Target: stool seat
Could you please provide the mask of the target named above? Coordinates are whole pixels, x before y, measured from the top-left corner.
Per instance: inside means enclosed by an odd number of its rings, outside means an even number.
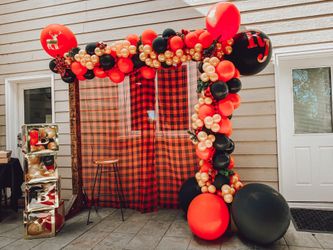
[[[98,160],[94,161],[94,164],[97,165],[105,165],[118,163],[119,160],[117,159],[109,159],[107,160]]]

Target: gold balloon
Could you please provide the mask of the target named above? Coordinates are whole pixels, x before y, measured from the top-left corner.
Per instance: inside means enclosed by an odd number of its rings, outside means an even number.
[[[220,114],[214,114],[213,117],[213,121],[217,123],[221,121],[222,118]]]
[[[145,54],[150,54],[152,51],[152,49],[150,45],[145,45],[144,44],[143,51]]]
[[[202,186],[201,189],[202,194],[203,193],[207,193],[208,191],[208,187],[206,186]]]
[[[196,51],[194,55],[193,56],[193,57],[196,61],[200,61],[201,59],[201,54],[197,52]]]
[[[201,174],[202,173],[198,172],[195,174],[195,178],[198,180],[202,179],[201,178]]]
[[[166,58],[172,58],[174,54],[172,51],[166,50],[164,54]]]
[[[143,45],[140,45],[139,47],[139,51],[142,52],[143,52]]]
[[[223,196],[225,202],[229,204],[232,203],[233,199],[233,196],[231,194],[227,194]]]
[[[231,54],[232,52],[232,47],[230,46],[226,46],[225,49],[226,54]]]
[[[150,53],[150,58],[152,59],[156,59],[157,57],[156,53],[153,51]]]
[[[191,50],[190,48],[190,53],[189,54],[193,56],[195,54],[195,50],[192,48]]]
[[[198,183],[199,187],[201,187],[205,186],[205,183],[201,180],[199,180]]]
[[[81,59],[81,58],[79,54],[75,54],[74,58],[78,63]]]
[[[212,82],[216,82],[218,79],[218,75],[215,71],[213,74],[212,72],[209,76],[209,78]]]
[[[205,144],[207,148],[211,148],[213,146],[213,142],[207,139],[205,142]]]
[[[215,67],[216,65],[217,67],[217,65],[220,61],[217,57],[213,57],[209,59],[209,63]]]
[[[204,97],[203,99],[202,97],[198,99],[198,103],[200,104],[204,104],[205,100],[204,102]]]
[[[232,186],[230,189],[230,194],[233,195],[235,194],[235,190]]]
[[[208,67],[212,65],[208,62],[204,62],[202,66],[203,71],[207,72],[206,71],[207,67]]]
[[[208,185],[208,192],[211,193],[215,193],[216,191],[216,187],[214,185],[210,185],[209,187]]]
[[[172,59],[171,58],[167,58],[166,61],[167,66],[168,65],[172,65],[173,63]]]
[[[199,166],[203,166],[204,162],[205,161],[201,159],[199,162]]]
[[[210,65],[205,68],[205,72],[209,75],[213,73],[215,73],[215,67],[211,65]]]
[[[182,63],[183,62],[186,62],[187,60],[187,56],[186,55],[182,55],[180,59]]]
[[[83,57],[86,53],[86,51],[84,50],[80,50],[79,53],[80,57]]]
[[[127,48],[131,45],[129,41],[127,40],[123,40],[122,42],[122,46],[126,48]]]
[[[201,151],[205,151],[206,150],[206,146],[204,142],[200,142],[198,145],[198,149]]]
[[[209,105],[212,104],[213,100],[211,99],[213,98],[207,97],[204,99],[204,103]]]
[[[99,57],[96,55],[92,55],[91,58],[91,62],[95,63],[95,64],[99,62]]]
[[[191,61],[192,59],[191,55],[187,55],[187,61]]]
[[[205,141],[206,140],[208,136],[206,132],[202,131],[200,131],[197,136],[200,142],[201,141]]]
[[[175,56],[181,57],[183,54],[183,50],[182,49],[178,49],[175,54],[177,55]]]
[[[165,62],[165,58],[166,59],[164,54],[159,54],[158,56],[158,60],[161,62]]]
[[[146,58],[145,61],[146,64],[149,65],[152,63],[152,59],[148,58]]]
[[[215,133],[219,131],[220,129],[220,125],[216,123],[213,123],[211,127],[211,130]]]
[[[208,82],[209,81],[209,77],[206,73],[202,73],[200,76],[200,79],[204,82]]]
[[[101,49],[98,47],[96,47],[94,51],[96,55],[97,54],[101,52]]]
[[[122,48],[120,54],[121,52],[122,57],[127,58],[129,55],[129,50],[126,48]]]
[[[203,121],[201,119],[197,119],[199,120],[196,120],[195,124],[199,127],[202,127],[203,125]]]
[[[157,60],[153,60],[153,65],[155,68],[159,68],[161,65],[161,63]]]
[[[139,58],[141,61],[145,61],[147,58],[146,54],[144,53],[140,53]]]
[[[221,49],[222,48],[222,44],[221,43],[217,43],[216,46],[217,49]]]
[[[80,60],[81,65],[85,66],[86,64],[86,60],[84,58]]]
[[[219,58],[222,58],[224,54],[223,52],[217,52],[216,56]]]
[[[202,181],[207,182],[209,180],[209,176],[208,173],[204,172],[202,173],[201,174],[201,179]]]
[[[229,45],[233,45],[234,41],[232,37],[231,39],[227,40],[227,44]]]
[[[110,46],[106,46],[105,51],[106,54],[110,54],[111,52],[111,47]]]
[[[203,63],[209,63],[210,58],[208,57],[207,57],[203,59]]]
[[[222,193],[225,193],[226,194],[230,192],[230,188],[231,188],[228,184],[224,184],[221,188]]]
[[[91,60],[91,56],[88,54],[87,53],[84,57],[84,58],[87,62]]]
[[[89,62],[86,63],[86,65],[87,69],[92,70],[94,68],[94,64],[93,63],[89,61]]]
[[[192,128],[195,130],[199,127],[195,124],[197,123],[192,123]]]
[[[210,116],[208,116],[204,118],[204,121],[205,125],[212,126],[213,124],[213,118]]]
[[[130,54],[136,54],[136,46],[132,45],[130,45],[128,49],[129,49]]]
[[[71,60],[70,59],[66,59],[65,61],[67,65],[70,65],[71,64]]]
[[[196,43],[198,44],[195,44],[194,48],[196,52],[201,52],[203,48],[203,47],[201,43]]]
[[[208,135],[208,138],[207,139],[213,142],[215,141],[215,136],[212,134]]]

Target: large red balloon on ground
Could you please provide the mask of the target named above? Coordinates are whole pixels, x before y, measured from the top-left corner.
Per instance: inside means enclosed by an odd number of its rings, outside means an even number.
[[[239,28],[240,24],[240,12],[234,4],[226,2],[222,2],[216,4],[212,6],[208,13],[206,17],[206,27],[209,33],[216,39],[220,36],[220,40],[227,40],[233,37],[237,32]]]
[[[229,219],[230,217],[228,209],[225,203],[222,198],[218,196],[213,194],[206,193],[198,196],[192,200],[189,207],[187,215],[188,223],[191,230],[195,235],[203,239],[208,240],[214,240],[218,238],[223,235],[227,228],[229,224]]]
[[[77,41],[74,34],[73,33],[70,29],[63,25],[57,24],[50,24],[42,30],[40,37],[40,41],[43,48],[50,56],[55,57],[59,55],[59,56],[63,56],[65,52],[69,52],[72,48],[76,48],[77,46]]]

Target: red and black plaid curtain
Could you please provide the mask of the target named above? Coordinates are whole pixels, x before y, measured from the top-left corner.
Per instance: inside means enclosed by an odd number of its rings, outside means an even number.
[[[82,169],[83,187],[89,199],[91,197],[92,187],[96,169],[93,165],[93,161],[105,159],[119,159],[120,178],[127,207],[146,212],[155,210],[159,207],[165,207],[174,208],[178,207],[178,193],[181,183],[188,178],[194,175],[197,163],[194,148],[188,137],[189,121],[190,114],[197,97],[195,92],[196,82],[196,66],[185,65],[177,69],[166,69],[159,71],[155,80],[145,80],[136,72],[125,80],[123,84],[116,85],[107,79],[96,79],[92,81],[80,82],[80,95],[82,146]],[[104,206],[118,207],[119,203],[115,195],[115,188],[113,176],[104,174],[101,181],[101,190],[102,196],[100,204]]]

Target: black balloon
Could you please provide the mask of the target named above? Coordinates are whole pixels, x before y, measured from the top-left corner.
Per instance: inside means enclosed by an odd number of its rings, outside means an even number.
[[[52,166],[54,163],[54,157],[52,156],[44,156],[42,160],[45,166]]]
[[[198,66],[198,69],[200,73],[204,73],[203,67],[203,63],[201,60]]]
[[[228,184],[229,186],[230,182],[230,177],[224,176],[226,175],[217,174],[215,177],[213,184],[218,190],[222,188],[221,187],[225,184]]]
[[[234,41],[232,53],[230,55],[226,55],[225,59],[232,61],[236,67],[242,75],[251,75],[256,74],[264,69],[270,61],[272,52],[272,45],[270,40],[266,34],[260,31],[250,30],[238,34],[234,37]]]
[[[237,78],[233,78],[227,82],[228,89],[229,93],[236,93],[240,91],[242,87],[241,81]]]
[[[88,54],[90,55],[94,55],[95,53],[95,48],[97,47],[97,43],[95,42],[93,43],[89,43],[87,44],[85,49]]]
[[[137,69],[142,67],[145,66],[145,62],[141,61],[139,57],[139,54],[134,54],[136,55],[133,55],[131,59],[133,63],[134,67],[135,68]]]
[[[218,101],[224,99],[228,94],[228,89],[227,84],[221,81],[216,81],[218,82],[214,82],[210,87],[211,94],[213,95],[214,99]]]
[[[87,72],[83,75],[86,79],[90,79],[89,80],[94,78],[95,76],[94,72],[92,71],[94,70],[87,70]]]
[[[267,185],[256,183],[246,185],[236,193],[233,201],[231,210],[234,221],[240,234],[245,238],[258,244],[270,244],[280,239],[284,235],[288,228],[290,223],[290,211],[287,203],[280,193]]]
[[[187,211],[190,204],[193,199],[200,194],[201,194],[201,190],[195,178],[193,177],[192,177],[188,179],[183,183],[179,192],[179,196],[180,206],[185,213],[186,215],[187,213]]]
[[[216,151],[213,157],[213,165],[214,169],[219,171],[220,170],[227,169],[227,166],[228,168],[230,162],[230,158],[229,154],[220,151]]]
[[[230,141],[228,137],[225,135],[220,133],[216,133],[218,134],[215,134],[215,140],[213,144],[214,148],[219,151],[223,151],[227,149],[230,145]]]
[[[164,30],[162,34],[162,37],[167,39],[171,37],[176,35],[176,33],[173,29],[169,28],[168,28]]]
[[[161,37],[156,37],[158,38],[155,38],[152,44],[153,50],[158,53],[158,54],[163,53],[167,50],[167,40]]]
[[[76,76],[71,70],[67,69],[65,72],[65,74],[61,77],[64,82],[68,83],[72,83],[76,80]]]
[[[49,62],[49,67],[52,72],[57,73],[58,73],[58,70],[55,69],[56,65],[56,60],[54,59]]]
[[[101,68],[105,69],[103,70],[108,70],[112,68],[115,64],[115,60],[112,56],[108,54],[105,54],[101,56],[99,61],[100,63]]]
[[[232,141],[229,137],[229,143],[228,147],[224,150],[226,153],[230,154],[234,151],[235,147],[235,145],[233,141],[233,139]]]

